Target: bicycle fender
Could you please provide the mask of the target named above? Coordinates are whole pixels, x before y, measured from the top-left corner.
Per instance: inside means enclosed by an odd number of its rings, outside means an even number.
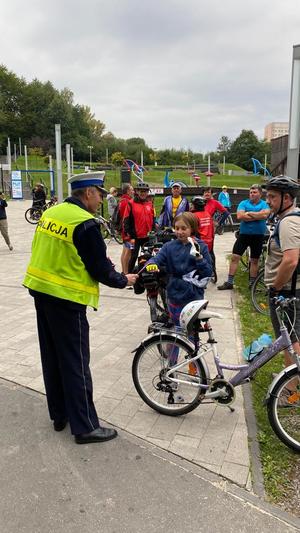
[[[296,366],[298,365],[294,364],[288,367],[284,368],[274,379],[271,383],[268,389],[267,394],[265,398],[265,403],[269,403],[268,402],[270,398],[273,394],[273,391],[275,387],[281,378],[291,370],[298,367]]]

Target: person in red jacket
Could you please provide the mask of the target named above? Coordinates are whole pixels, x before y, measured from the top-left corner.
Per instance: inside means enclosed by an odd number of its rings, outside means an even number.
[[[207,245],[210,253],[213,249],[214,239],[214,225],[212,217],[206,209],[206,201],[202,196],[197,196],[192,198],[191,203],[192,203],[192,207],[191,211],[196,217],[198,221],[199,233],[200,239],[204,241]]]
[[[210,255],[212,260],[213,272],[212,280],[215,284],[217,280],[216,265],[216,260],[213,248],[214,244],[214,237],[215,233],[214,222],[212,217],[209,212],[206,208],[206,199],[200,196],[197,196],[191,199],[192,211],[193,215],[197,218],[198,222],[198,232],[201,240],[202,240],[207,244]]]
[[[119,202],[119,207],[118,205],[119,210],[120,218],[122,222],[122,229],[121,233],[123,241],[123,247],[121,256],[121,260],[122,272],[126,275],[128,272],[128,268],[132,250],[133,246],[130,242],[130,237],[126,233],[124,229],[124,222],[123,224],[126,208],[129,202],[131,202],[133,198],[134,192],[133,186],[129,183],[124,183],[122,186],[122,195]]]
[[[131,244],[134,245],[129,263],[128,271],[129,273],[133,272],[140,248],[148,239],[148,233],[155,229],[155,217],[153,205],[148,196],[149,194],[149,184],[140,181],[135,188],[135,195],[132,201],[127,204],[124,215],[124,231],[129,236]]]
[[[212,217],[218,212],[222,214],[224,214],[224,221],[228,215],[228,211],[219,201],[214,199],[213,197],[212,188],[210,187],[205,187],[203,190],[203,196],[206,201],[206,204],[205,209]]]

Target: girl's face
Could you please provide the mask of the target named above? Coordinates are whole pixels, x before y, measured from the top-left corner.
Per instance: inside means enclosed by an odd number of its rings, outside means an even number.
[[[177,238],[183,243],[187,243],[188,241],[188,237],[190,237],[192,233],[192,228],[183,221],[181,220],[175,223],[175,233]]]

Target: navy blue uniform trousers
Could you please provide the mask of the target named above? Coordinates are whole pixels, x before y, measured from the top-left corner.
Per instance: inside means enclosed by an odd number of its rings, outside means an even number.
[[[89,339],[89,326],[86,315],[86,306],[78,304],[41,294],[34,293],[34,297],[37,316],[37,321],[43,374],[50,417],[53,420],[69,419],[72,434],[76,435],[90,432],[99,427],[99,421],[93,401],[93,387],[89,364],[90,360]]]

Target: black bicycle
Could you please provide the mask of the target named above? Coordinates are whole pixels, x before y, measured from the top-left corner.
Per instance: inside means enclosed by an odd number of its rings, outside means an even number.
[[[52,197],[51,199],[42,206],[34,206],[34,205],[30,208],[26,210],[24,215],[27,222],[34,225],[38,223],[44,211],[53,206],[57,204],[57,197]]]
[[[122,236],[120,231],[116,228],[112,221],[112,219],[106,219],[102,216],[101,215],[97,215],[97,219],[100,225],[100,230],[102,235],[104,239],[108,239],[110,240],[114,239],[118,244],[122,244],[123,242]]]
[[[139,274],[138,282],[134,285],[134,290],[136,294],[141,294],[146,291],[146,296],[150,311],[150,315],[151,323],[161,323],[166,324],[170,322],[168,310],[166,288],[168,280],[168,275],[163,268],[156,272],[149,272],[144,268],[147,262],[158,253],[164,243],[175,238],[175,234],[171,227],[167,229],[155,232],[149,234],[149,241],[142,246],[141,253],[138,259],[137,271]],[[151,325],[149,329],[151,330]]]

